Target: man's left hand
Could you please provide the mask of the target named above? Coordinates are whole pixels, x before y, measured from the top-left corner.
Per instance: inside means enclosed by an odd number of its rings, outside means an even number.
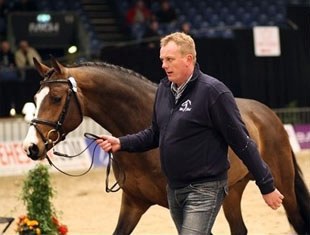
[[[265,201],[268,206],[275,210],[279,208],[282,204],[284,197],[276,188],[274,191],[268,194],[263,195],[263,197]]]

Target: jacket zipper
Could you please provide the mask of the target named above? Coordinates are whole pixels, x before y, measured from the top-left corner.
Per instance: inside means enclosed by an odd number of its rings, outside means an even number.
[[[165,163],[161,165],[164,167],[165,167],[164,172],[167,172],[166,165],[166,159],[162,156],[164,156],[163,152],[165,151],[165,141],[166,135],[168,128],[169,125],[174,114],[177,109],[178,104],[175,104],[174,99],[174,97],[172,93],[169,99],[171,106],[169,113],[169,118],[165,127],[163,136],[162,137],[162,144],[161,151],[162,161]]]

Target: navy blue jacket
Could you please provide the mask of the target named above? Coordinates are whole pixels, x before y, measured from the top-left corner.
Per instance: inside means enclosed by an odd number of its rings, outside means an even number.
[[[242,120],[234,98],[231,92],[223,83],[216,79],[201,72],[197,63],[193,75],[191,79],[177,103],[175,105],[175,100],[170,88],[171,83],[167,78],[163,79],[159,85],[156,95],[154,107],[152,123],[150,127],[136,134],[120,137],[121,146],[121,150],[132,152],[139,152],[149,150],[153,148],[159,147],[162,169],[167,177],[168,184],[172,188],[177,188],[184,187],[193,183],[220,180],[227,178],[227,170],[229,169],[228,152],[229,145],[247,167],[254,177],[263,195],[274,191],[273,179],[268,167],[261,159],[255,143],[250,138],[244,123]]]

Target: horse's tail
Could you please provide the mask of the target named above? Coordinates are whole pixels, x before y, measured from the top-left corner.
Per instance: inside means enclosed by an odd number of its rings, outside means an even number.
[[[293,161],[295,172],[295,193],[300,212],[300,214],[303,219],[305,227],[305,234],[310,234],[310,195],[306,185],[303,179],[303,175],[299,166],[296,160],[296,156],[292,150]]]

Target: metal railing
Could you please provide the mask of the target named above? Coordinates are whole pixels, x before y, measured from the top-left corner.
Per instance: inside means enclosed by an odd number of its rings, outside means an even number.
[[[303,107],[299,108],[288,108],[274,109],[275,112],[285,125],[286,124],[310,124],[310,107]]]
[[[29,127],[28,123],[23,120],[25,119],[21,118],[10,118],[0,119],[0,141],[19,141],[24,139],[27,133]],[[305,107],[301,108],[292,108],[274,109],[275,113],[277,114],[284,124],[310,124],[310,107]],[[90,132],[96,134],[109,133],[98,124],[90,118],[84,117],[83,121],[79,127],[68,135],[68,137],[83,137],[85,132]]]

